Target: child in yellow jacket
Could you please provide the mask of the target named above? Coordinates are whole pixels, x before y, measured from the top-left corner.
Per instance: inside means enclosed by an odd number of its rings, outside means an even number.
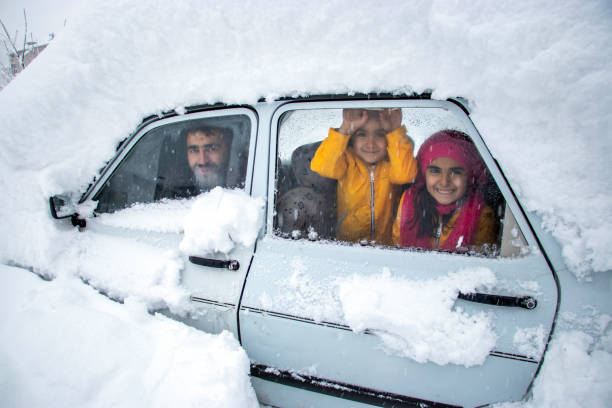
[[[355,242],[365,241],[386,245],[392,244],[391,233],[392,222],[400,193],[400,185],[412,182],[417,175],[417,164],[413,154],[413,145],[406,135],[406,129],[401,124],[401,109],[368,110],[364,109],[343,109],[343,124],[337,129],[331,128],[327,137],[318,148],[311,162],[311,169],[322,176],[338,180],[337,193],[338,227],[337,239]]]

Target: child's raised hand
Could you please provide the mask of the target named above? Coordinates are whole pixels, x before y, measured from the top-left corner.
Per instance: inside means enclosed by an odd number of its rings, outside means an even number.
[[[368,114],[366,110],[362,109],[343,109],[343,121],[341,127],[338,129],[339,133],[346,135],[352,135],[355,131],[366,123],[368,119]]]
[[[402,120],[402,112],[400,108],[388,108],[382,110],[379,115],[380,121],[382,126],[384,130],[388,133],[400,127]]]

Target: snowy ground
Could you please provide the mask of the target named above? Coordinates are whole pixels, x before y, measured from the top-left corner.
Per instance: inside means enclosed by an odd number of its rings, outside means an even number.
[[[0,406],[5,407],[203,407],[259,407],[249,380],[249,359],[231,334],[209,335],[158,314],[150,315],[144,304],[130,301],[120,304],[110,300],[75,278],[59,278],[49,282],[23,269],[0,266],[0,306],[3,316],[0,334],[2,345],[0,352]]]
[[[48,283],[21,269],[2,267],[0,275],[3,307],[0,371],[0,406],[46,406],[57,400],[57,406],[164,405],[182,398],[185,406],[255,406],[247,375],[249,361],[230,335],[209,336],[145,311],[152,304],[180,305],[180,289],[175,280],[149,277],[157,288],[137,286],[123,294],[132,298],[123,305],[109,301],[75,278],[79,272],[69,256],[79,238],[73,230],[61,228],[49,217],[46,199],[52,194],[82,190],[113,153],[117,142],[130,134],[144,116],[164,110],[211,102],[252,103],[262,97],[343,92],[420,92],[432,88],[435,99],[461,95],[472,101],[472,117],[527,209],[540,215],[563,249],[565,263],[579,282],[598,274],[611,274],[612,250],[607,239],[612,228],[612,179],[608,176],[612,151],[612,57],[612,7],[609,1],[543,0],[538,2],[386,1],[374,7],[369,2],[337,1],[314,3],[249,1],[236,4],[194,0],[180,2],[119,0],[111,4],[92,2],[75,11],[67,26],[31,66],[0,92],[0,262],[27,265],[56,280]],[[560,324],[530,399],[518,406],[535,407],[603,407],[612,405],[612,341],[607,331],[611,317],[593,310],[593,321],[584,329],[569,316],[560,316],[568,324]]]

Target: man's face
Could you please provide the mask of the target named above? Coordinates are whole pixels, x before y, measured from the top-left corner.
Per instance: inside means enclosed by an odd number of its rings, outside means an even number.
[[[219,131],[204,132],[199,130],[188,132],[186,142],[188,163],[193,172],[197,184],[200,189],[207,190],[219,185],[223,185],[229,154],[229,149],[228,144]]]

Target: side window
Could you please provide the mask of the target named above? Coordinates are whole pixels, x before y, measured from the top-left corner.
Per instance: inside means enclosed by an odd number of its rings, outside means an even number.
[[[136,142],[114,170],[94,198],[98,203],[96,212],[102,213],[113,212],[130,206],[136,203],[147,203],[165,199],[176,199],[192,197],[218,186],[233,188],[243,188],[245,184],[251,128],[251,119],[245,114],[236,114],[177,121],[159,125],[145,132]]]
[[[290,239],[324,240],[337,243],[394,247],[489,256],[516,256],[526,250],[526,243],[500,192],[468,134],[465,123],[445,108],[353,108],[347,109],[317,109],[288,111],[281,117],[278,128],[276,186],[274,231],[276,235]]]

